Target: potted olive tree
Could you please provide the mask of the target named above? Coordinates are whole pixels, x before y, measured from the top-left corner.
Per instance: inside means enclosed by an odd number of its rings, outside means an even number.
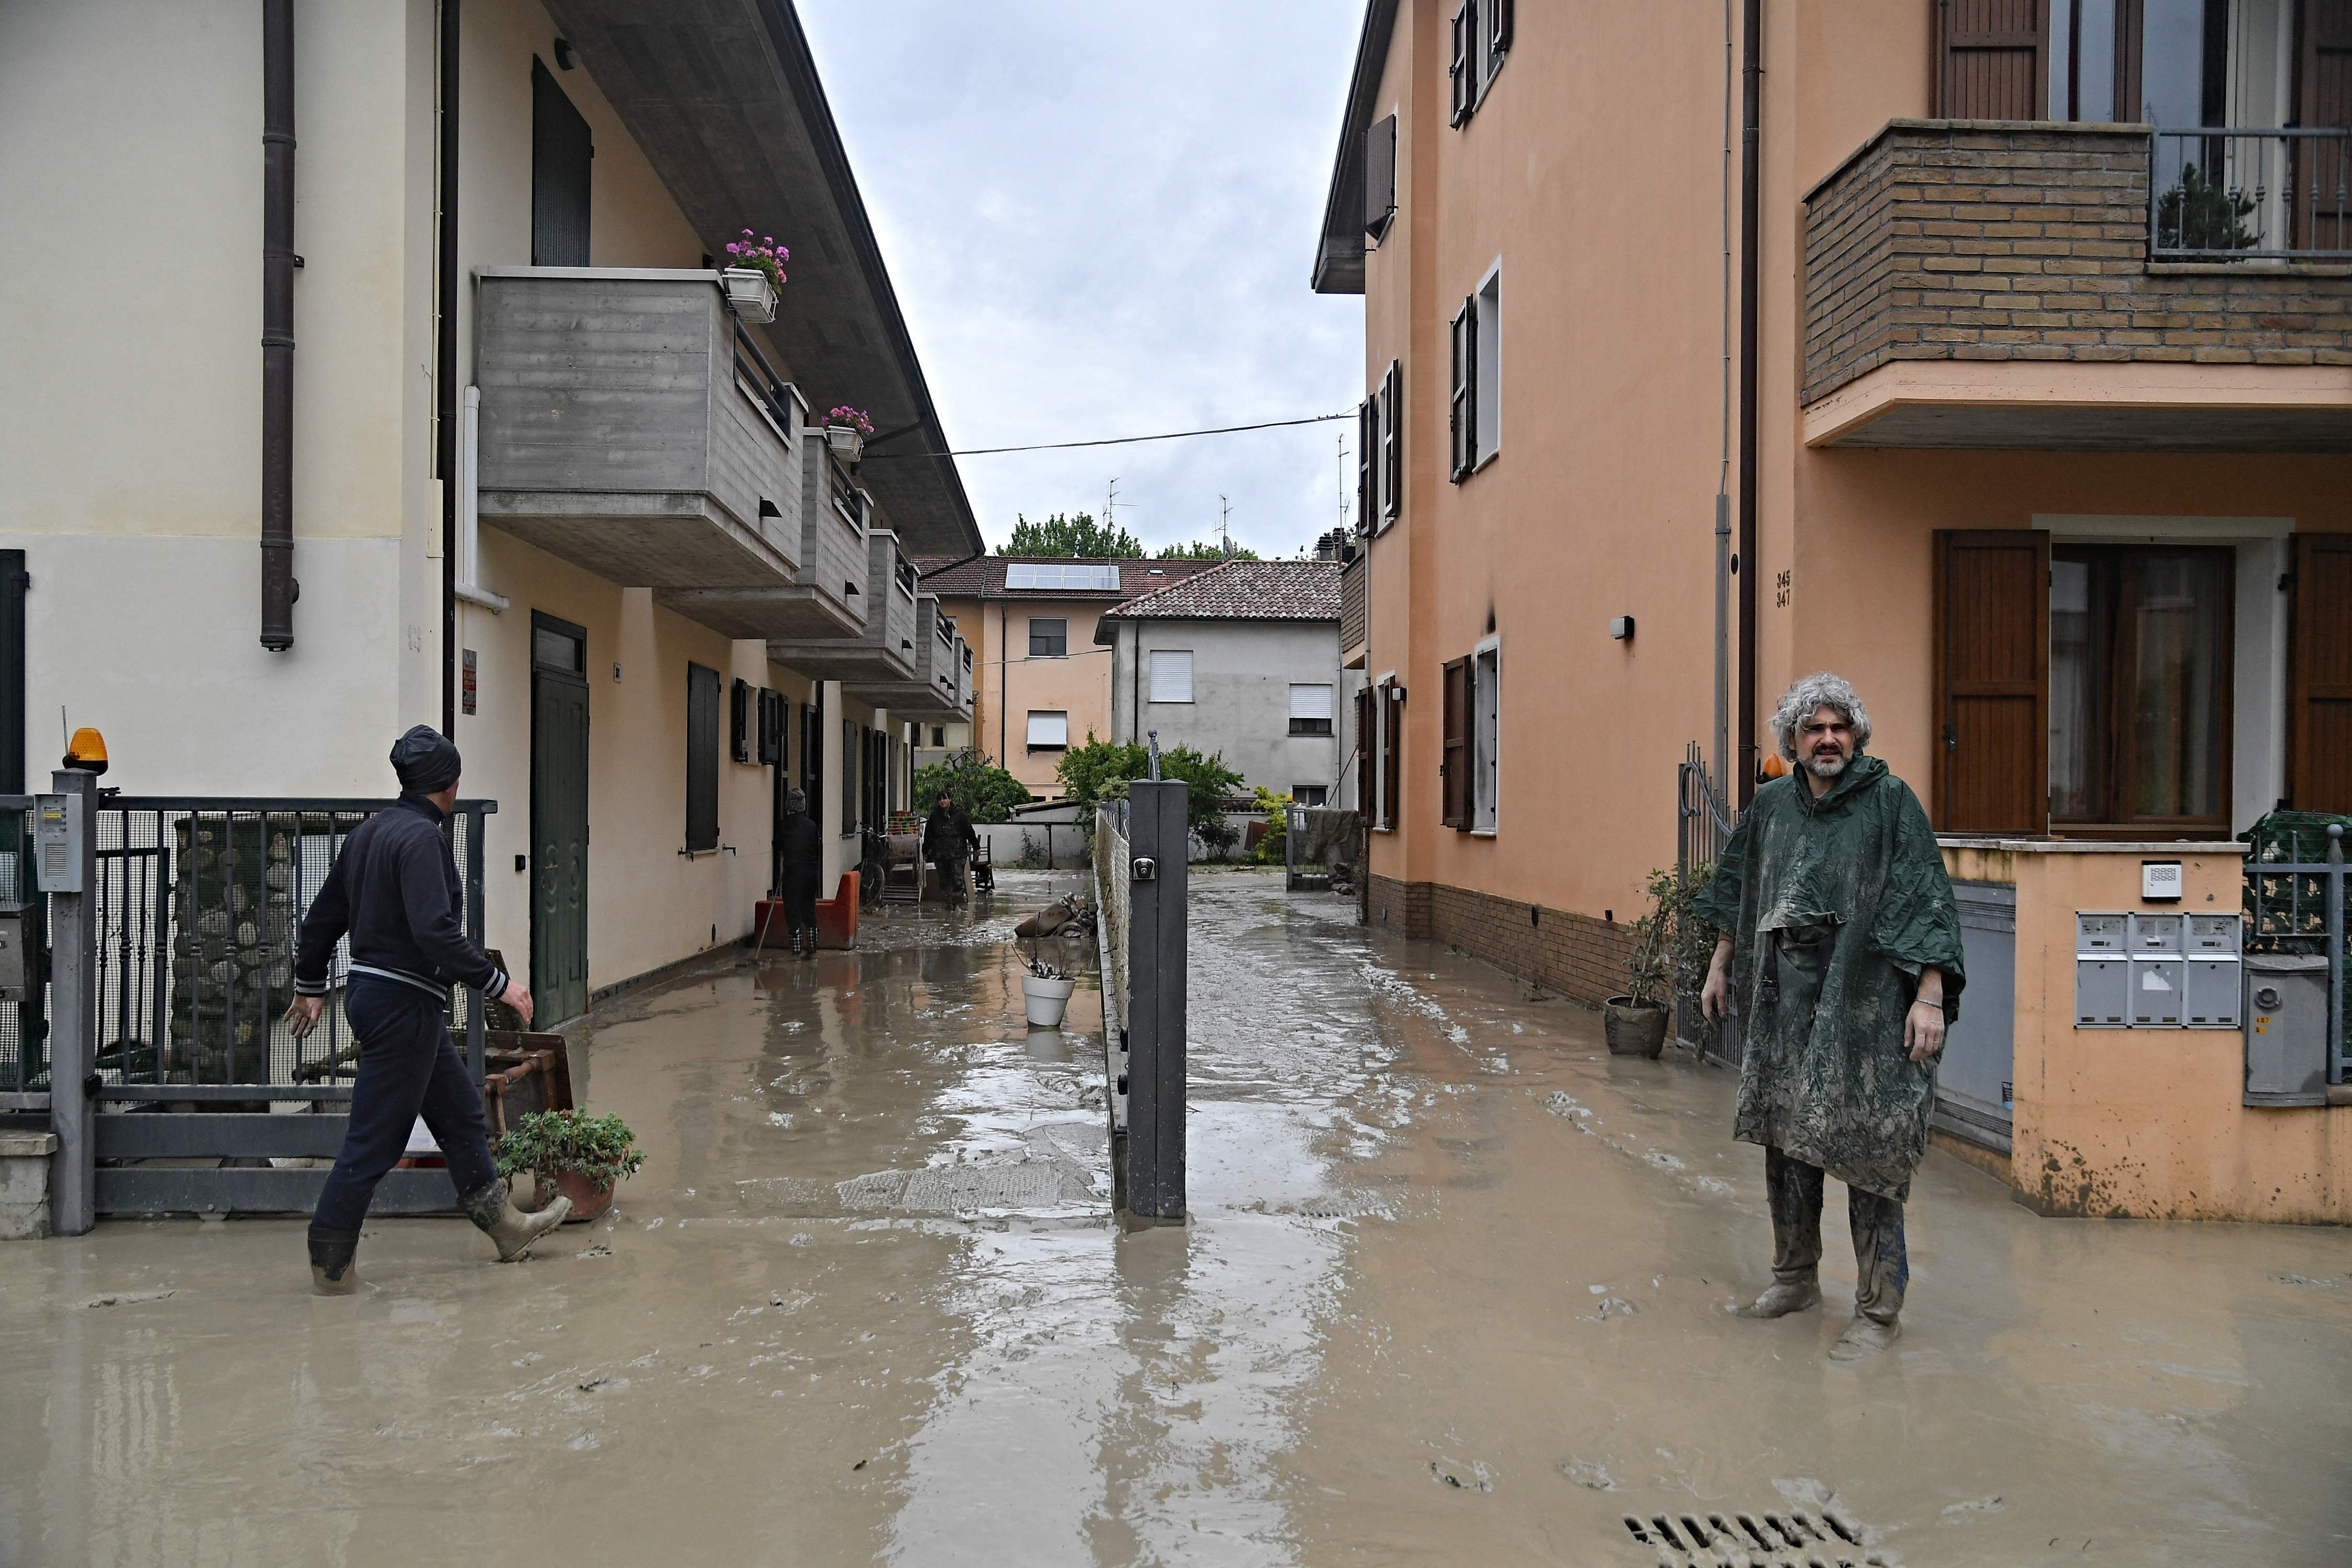
[[[1604,1034],[1612,1055],[1662,1056],[1675,994],[1686,987],[1695,954],[1703,945],[1711,947],[1711,934],[1693,912],[1697,895],[1707,880],[1712,868],[1701,867],[1685,879],[1671,868],[1653,871],[1648,878],[1649,910],[1632,926],[1637,942],[1626,964],[1627,993],[1608,998],[1603,1005]],[[1704,956],[1696,961],[1703,974]]]
[[[541,1207],[559,1194],[572,1200],[571,1223],[583,1222],[600,1215],[610,1204],[614,1184],[641,1169],[645,1155],[635,1146],[634,1132],[619,1116],[592,1117],[582,1111],[567,1110],[529,1113],[499,1139],[497,1152],[498,1172],[508,1178],[527,1171],[534,1174]]]
[[[777,245],[772,237],[761,237],[746,227],[739,239],[726,245],[727,260],[720,276],[729,300],[743,321],[765,324],[774,320],[782,286],[785,280],[781,263],[789,258],[789,248]]]

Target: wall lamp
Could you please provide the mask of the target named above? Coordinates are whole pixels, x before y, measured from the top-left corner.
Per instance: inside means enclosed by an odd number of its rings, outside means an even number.
[[[1631,615],[1612,618],[1609,624],[1609,635],[1614,640],[1632,641],[1635,634],[1635,620]]]

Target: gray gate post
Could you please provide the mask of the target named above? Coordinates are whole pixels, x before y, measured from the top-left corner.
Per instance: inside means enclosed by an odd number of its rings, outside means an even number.
[[[80,815],[79,892],[50,893],[51,990],[50,1035],[50,1120],[59,1144],[51,1163],[51,1227],[54,1235],[84,1235],[94,1226],[94,1156],[89,1098],[84,1086],[95,1062],[95,956],[98,936],[96,774],[84,770],[68,769],[53,773],[52,792],[68,796],[68,809]]]
[[[1127,1195],[1129,1213],[1139,1217],[1179,1222],[1185,1216],[1186,1026],[1188,784],[1175,781],[1130,783],[1129,866],[1124,871],[1132,880],[1129,929],[1129,1109]]]

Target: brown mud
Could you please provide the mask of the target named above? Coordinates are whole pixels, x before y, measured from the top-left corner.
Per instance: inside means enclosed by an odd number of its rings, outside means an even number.
[[[650,1157],[609,1213],[508,1268],[461,1222],[372,1222],[353,1300],[308,1296],[300,1221],[108,1223],[89,1237],[0,1247],[0,1563],[160,1564],[494,1563],[1467,1563],[2315,1564],[2352,1562],[2352,1240],[2332,1229],[2039,1219],[1985,1174],[1934,1152],[1914,1189],[1905,1337],[1883,1357],[1845,1365],[1825,1356],[1852,1311],[1853,1268],[1832,1184],[1822,1310],[1758,1323],[1727,1310],[1769,1279],[1760,1152],[1728,1142],[1730,1076],[1717,1068],[1606,1057],[1594,1018],[1437,948],[1369,937],[1340,901],[1242,874],[1194,883],[1190,1226],[1123,1232],[1108,1223],[1097,994],[1082,987],[1063,1033],[1025,1030],[1010,927],[1074,879],[1006,872],[992,907],[887,913],[855,953],[740,955],[604,1013],[580,1049],[593,1108],[628,1118]]]

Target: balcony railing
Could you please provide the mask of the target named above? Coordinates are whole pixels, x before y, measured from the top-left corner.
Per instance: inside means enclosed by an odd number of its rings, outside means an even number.
[[[2156,132],[2154,140],[2149,226],[2151,258],[2170,260],[2352,260],[2352,129],[2207,129]]]

